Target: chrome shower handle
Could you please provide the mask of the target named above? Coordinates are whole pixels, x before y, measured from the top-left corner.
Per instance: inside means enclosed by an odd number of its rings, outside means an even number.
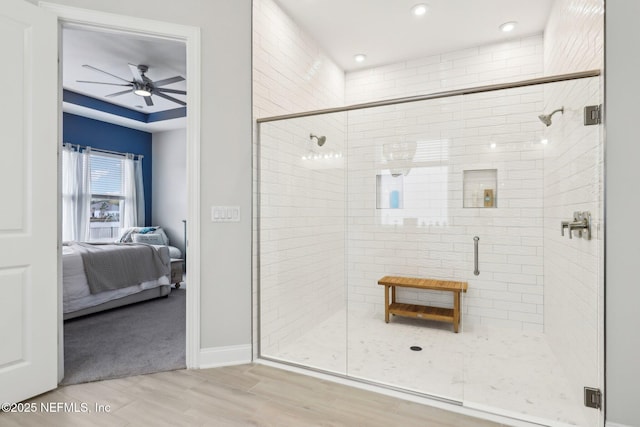
[[[572,234],[573,230],[580,230],[578,231],[586,230],[589,234],[589,238],[590,238],[589,224],[587,220],[588,219],[583,219],[583,220],[571,222],[568,226],[569,234],[569,238],[572,238]],[[580,238],[581,234],[579,234]]]
[[[572,239],[574,230],[578,232],[578,237],[584,237],[588,240],[592,239],[591,238],[591,217],[590,212],[586,211],[584,212],[574,212],[574,216],[572,221],[561,221],[561,236],[564,236],[564,230],[567,229],[568,230],[569,238]]]
[[[478,267],[478,246],[479,238],[480,237],[476,236],[473,238],[474,242],[474,270],[473,274],[477,276],[480,274]]]

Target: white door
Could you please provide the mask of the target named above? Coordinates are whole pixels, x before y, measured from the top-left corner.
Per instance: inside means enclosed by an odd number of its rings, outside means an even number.
[[[57,387],[58,281],[58,260],[57,237],[58,233],[57,162],[58,115],[57,19],[54,15],[22,0],[1,0],[0,5],[0,81],[2,85],[2,96],[0,104],[0,180],[2,201],[0,205],[0,402],[17,402]]]

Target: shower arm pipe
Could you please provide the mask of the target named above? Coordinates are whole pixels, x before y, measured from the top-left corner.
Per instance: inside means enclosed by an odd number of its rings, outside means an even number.
[[[495,84],[438,92],[430,94],[404,97],[372,102],[356,104],[340,107],[331,108],[260,118],[255,121],[258,123],[262,123],[297,118],[355,110],[385,106],[451,97],[502,90],[536,85],[580,79],[601,76],[601,69],[548,76],[506,83]]]

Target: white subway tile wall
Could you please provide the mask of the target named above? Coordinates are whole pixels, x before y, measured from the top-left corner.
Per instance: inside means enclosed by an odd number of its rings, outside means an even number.
[[[545,331],[552,349],[573,382],[574,389],[578,395],[584,386],[598,386],[601,382],[599,345],[603,342],[599,319],[603,312],[603,205],[603,143],[602,126],[583,126],[583,107],[602,104],[602,82],[600,77],[568,83],[549,85],[545,90],[545,114],[564,105],[565,113],[553,116],[553,123],[547,130],[548,146],[545,150],[545,185],[544,196],[545,210],[544,271],[546,280],[544,299]],[[557,0],[554,5],[545,32],[545,73],[553,74],[604,68],[603,46],[604,8],[602,0]],[[560,236],[560,221],[572,220],[574,211],[591,211],[593,221],[592,240]],[[585,409],[585,417],[590,417],[589,409]]]
[[[345,112],[321,116],[263,123],[261,129],[260,158],[260,260],[261,342],[263,354],[277,357],[281,349],[307,332],[319,323],[339,312],[345,312],[346,297],[345,274],[345,199],[344,134]],[[337,340],[328,344],[336,347],[336,352],[346,358],[345,340]],[[308,137],[311,131],[327,138],[322,147]],[[346,361],[339,371],[346,373]]]
[[[255,0],[253,4],[253,88],[254,116],[257,118],[344,105],[344,71],[340,68],[327,56],[313,39],[304,32],[295,22],[291,20],[273,0]]]
[[[347,232],[349,308],[380,312],[384,311],[384,299],[376,280],[385,275],[403,275],[469,281],[469,290],[464,298],[463,323],[465,328],[481,325],[492,325],[541,331],[543,327],[543,198],[543,161],[544,145],[540,143],[543,130],[537,116],[543,105],[543,91],[539,86],[348,112],[348,221]],[[463,208],[463,171],[497,170],[497,179],[489,180],[482,188],[494,188],[496,208]],[[401,209],[376,209],[376,176],[405,171]],[[451,295],[435,292],[398,290],[399,302],[447,307],[452,307]],[[473,236],[479,236],[479,276],[473,275]],[[410,161],[399,162],[397,150],[405,150],[410,145],[415,151]]]
[[[344,125],[341,114],[296,121],[278,122],[262,126],[259,147],[256,127],[254,137],[254,206],[260,206],[260,228],[262,235],[258,235],[258,209],[254,209],[254,323],[254,357],[260,340],[262,354],[276,356],[281,348],[344,307],[346,300],[344,252],[345,243],[344,169],[338,156],[343,151]],[[344,72],[328,58],[316,43],[271,0],[253,0],[253,114],[255,119],[283,114],[344,105]],[[261,326],[259,335],[257,327],[257,278],[261,279]],[[311,132],[328,137],[323,147],[313,146],[309,136]],[[311,154],[312,148],[317,155],[333,154],[333,159],[301,159]],[[258,241],[261,255],[258,263]],[[319,163],[324,169],[314,168]],[[344,341],[335,344],[344,347]]]
[[[543,147],[540,143],[542,129],[537,117],[543,105],[543,88],[533,87],[470,96],[349,112],[348,123],[348,203],[349,209],[348,240],[349,308],[383,311],[383,301],[377,281],[384,274],[409,275],[469,281],[469,290],[464,298],[463,327],[494,325],[541,331],[543,327],[543,246],[542,235]],[[535,35],[502,43],[463,50],[346,74],[346,100],[348,104],[540,77],[543,73],[543,35]],[[390,172],[383,155],[383,145],[406,143],[417,143],[416,165],[405,178],[404,210],[375,209],[376,175]],[[462,208],[463,171],[478,169],[498,169],[497,209]],[[397,295],[401,302],[452,307],[451,296],[440,293],[401,290]],[[473,238],[480,236],[480,276],[473,276]]]
[[[431,93],[474,86],[523,80],[543,76],[543,35],[539,34],[527,37],[514,39],[500,43],[415,59],[364,70],[346,73],[346,103],[350,104]]]

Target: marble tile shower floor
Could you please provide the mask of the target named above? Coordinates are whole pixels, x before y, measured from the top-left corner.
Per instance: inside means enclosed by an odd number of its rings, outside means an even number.
[[[423,320],[393,317],[389,324],[384,323],[384,314],[352,313],[339,312],[278,352],[264,354],[270,357],[307,366],[461,402],[465,405],[518,418],[524,414],[527,419],[540,422],[553,421],[555,425],[591,425],[586,418],[589,414],[582,405],[581,389],[572,388],[542,333],[487,327],[467,328],[458,334],[452,333],[451,325]],[[422,351],[411,351],[410,346],[420,346]]]

